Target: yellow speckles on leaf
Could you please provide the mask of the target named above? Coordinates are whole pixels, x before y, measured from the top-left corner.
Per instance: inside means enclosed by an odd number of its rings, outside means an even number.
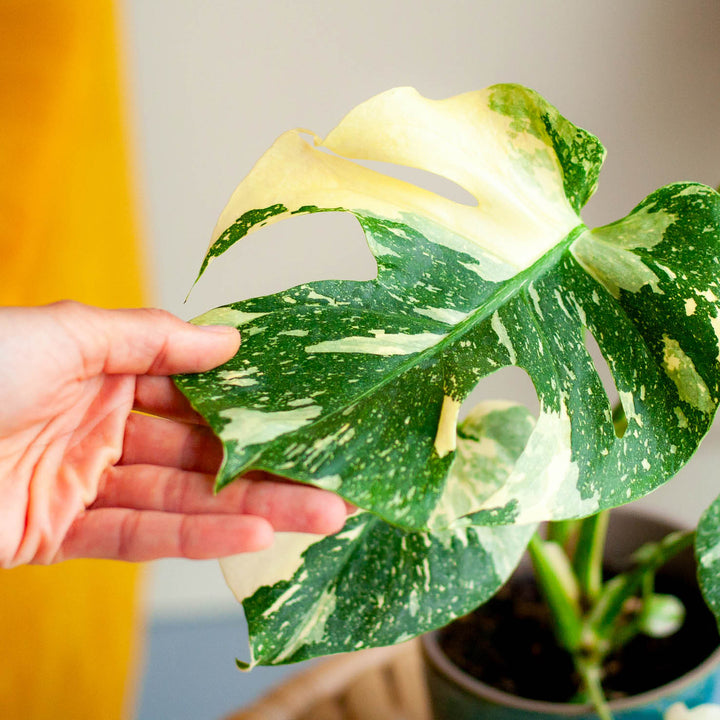
[[[714,412],[715,404],[705,383],[697,371],[691,359],[682,349],[677,341],[664,334],[663,339],[664,344],[663,365],[668,376],[673,382],[677,388],[680,398],[703,413],[710,414]]]
[[[638,427],[643,427],[643,420],[641,415],[637,413],[633,394],[629,392],[619,391],[619,398],[628,424],[636,423]]]
[[[528,293],[532,300],[534,307],[536,313],[541,320],[544,319],[544,316],[540,306],[540,299],[539,294],[533,283],[529,283],[528,288]]]
[[[343,478],[336,474],[314,479],[313,484],[321,488],[332,491],[337,491],[342,486]]]
[[[641,463],[642,467],[646,471],[650,470],[651,466],[650,462],[646,459],[643,459]]]
[[[681,361],[677,354],[673,354],[672,350],[669,353],[667,346],[666,347],[663,361],[667,372],[672,375],[680,370],[681,365]]]
[[[447,308],[441,308],[427,307],[425,308],[414,308],[414,312],[418,314],[432,319],[448,325],[456,325],[467,317],[469,313]]]
[[[697,303],[694,299],[690,298],[685,301],[685,311],[687,316],[691,316],[694,314],[697,307]]]
[[[457,436],[456,431],[461,402],[449,396],[445,396],[443,400],[434,446],[437,453],[440,458],[444,457],[448,454],[456,449]]]
[[[331,587],[323,591],[310,610],[299,619],[296,632],[284,646],[282,651],[274,658],[274,662],[281,663],[291,657],[304,646],[321,642],[325,634],[327,622],[334,612],[337,601],[335,589]]]

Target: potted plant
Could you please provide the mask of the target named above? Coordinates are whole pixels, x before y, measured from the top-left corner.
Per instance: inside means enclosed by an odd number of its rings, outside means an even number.
[[[201,270],[249,232],[297,214],[333,211],[351,212],[362,226],[379,270],[373,281],[318,281],[209,311],[197,321],[239,326],[244,342],[235,359],[207,374],[177,377],[177,384],[223,442],[224,458],[216,482],[218,491],[246,470],[263,470],[334,491],[359,509],[334,537],[279,536],[272,550],[223,561],[223,571],[245,610],[251,642],[249,665],[297,662],[315,656],[397,643],[448,624],[491,598],[512,574],[529,544],[565,645],[586,650],[588,626],[587,605],[603,598],[624,611],[629,587],[645,589],[644,623],[677,612],[677,604],[654,593],[649,580],[661,561],[693,538],[651,546],[613,591],[597,579],[606,510],[638,499],[672,478],[693,454],[712,422],[720,395],[720,290],[717,279],[720,242],[720,196],[711,187],[683,182],[656,190],[623,219],[592,231],[583,224],[579,213],[595,189],[605,151],[596,137],[575,126],[535,92],[516,85],[499,85],[440,101],[428,100],[407,87],[386,92],[358,106],[324,139],[295,130],[281,136],[238,187],[219,220]],[[483,378],[510,364],[527,371],[541,403],[538,418],[521,405],[500,401],[480,404],[457,425],[464,399]],[[700,520],[697,541],[701,585],[712,610],[719,611],[720,502]],[[395,163],[430,171],[456,182],[477,198],[477,206],[459,204],[354,161]],[[615,414],[585,342],[592,334],[612,373],[620,401]],[[589,696],[604,710],[594,667],[584,672]],[[568,579],[570,536],[574,533],[576,580]],[[535,534],[539,523],[555,522],[545,540]]]

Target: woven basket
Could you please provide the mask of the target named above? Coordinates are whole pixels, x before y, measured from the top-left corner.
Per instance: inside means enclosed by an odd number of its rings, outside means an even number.
[[[248,707],[227,716],[225,720],[430,720],[427,694],[418,640],[392,647],[372,649],[335,657],[320,662],[307,671],[297,674]]]

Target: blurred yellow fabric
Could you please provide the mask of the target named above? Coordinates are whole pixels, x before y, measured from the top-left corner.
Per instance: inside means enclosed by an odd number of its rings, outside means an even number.
[[[0,304],[40,304],[67,297],[108,307],[141,305],[144,295],[123,113],[116,17],[110,0],[1,0],[0,5]],[[75,561],[48,568],[28,567],[0,571],[0,719],[17,720],[60,718],[107,720],[130,716],[138,651],[138,569],[130,565],[97,561]]]

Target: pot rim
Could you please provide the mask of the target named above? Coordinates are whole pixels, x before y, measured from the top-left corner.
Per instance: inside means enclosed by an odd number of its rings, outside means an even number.
[[[562,715],[573,717],[594,712],[593,706],[589,704],[556,703],[520,697],[495,688],[488,685],[467,673],[452,662],[440,647],[438,639],[440,630],[436,630],[420,637],[426,659],[439,671],[466,691],[495,703],[517,709]],[[720,663],[720,645],[713,653],[692,670],[671,682],[640,694],[627,698],[609,701],[610,711],[621,711],[656,702],[666,696],[675,694],[711,672],[714,666]]]

